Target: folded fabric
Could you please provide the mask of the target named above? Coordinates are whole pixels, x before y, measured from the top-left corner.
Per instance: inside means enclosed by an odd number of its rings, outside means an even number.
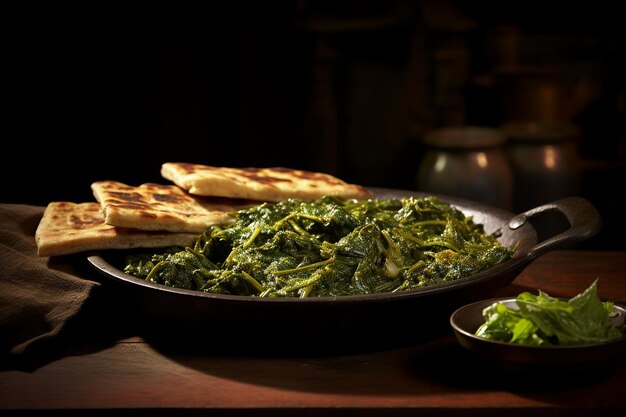
[[[43,350],[61,333],[71,319],[76,316],[93,293],[101,284],[96,281],[81,277],[76,266],[65,257],[61,261],[46,257],[38,257],[34,236],[35,231],[44,211],[44,207],[15,204],[0,204],[0,354],[3,360],[29,355],[30,351]]]

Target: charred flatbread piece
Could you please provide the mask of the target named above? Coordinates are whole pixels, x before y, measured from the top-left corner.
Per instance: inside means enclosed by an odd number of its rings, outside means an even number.
[[[117,181],[98,181],[91,184],[92,190],[97,201],[101,204],[106,223],[114,226],[138,229],[142,230],[201,233],[205,231],[209,225],[222,225],[230,223],[234,220],[231,214],[240,209],[252,205],[248,202],[223,199],[208,199],[190,195],[179,187],[174,185],[164,185],[148,183],[137,186],[131,186]]]
[[[65,255],[92,250],[143,248],[151,248],[175,246],[192,246],[198,234],[188,233],[148,232],[139,230],[115,227],[106,224],[100,203],[94,202],[78,203],[68,202],[50,202],[46,208],[35,234],[38,256],[50,256]]]
[[[279,201],[289,198],[299,198],[306,201],[310,201],[326,195],[349,199],[366,199],[372,197],[371,193],[363,187],[345,182],[339,178],[323,173],[306,171],[280,167],[258,168],[244,168],[216,167],[197,164],[174,162],[167,162],[162,165],[161,175],[174,183],[191,194],[202,196],[217,196],[267,201]]]

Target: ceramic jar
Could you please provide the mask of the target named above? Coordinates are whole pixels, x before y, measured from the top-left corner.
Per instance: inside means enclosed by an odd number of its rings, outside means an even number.
[[[419,191],[454,196],[485,203],[504,209],[511,209],[513,185],[512,171],[504,149],[506,138],[498,129],[488,127],[471,126],[447,127],[430,130],[423,135],[425,151],[417,172],[417,186]]]
[[[508,139],[506,149],[513,170],[515,190],[514,201],[514,210],[520,212],[560,198],[576,195],[579,191],[579,186],[581,170],[578,149],[581,132],[577,126],[569,122],[551,121],[542,122],[512,122],[506,123],[500,128]]]

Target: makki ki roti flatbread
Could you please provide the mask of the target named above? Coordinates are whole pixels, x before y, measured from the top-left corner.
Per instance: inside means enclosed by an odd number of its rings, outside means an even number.
[[[84,251],[95,250],[142,248],[154,248],[174,246],[193,246],[198,234],[190,233],[153,232],[112,226],[106,224],[101,205],[96,202],[77,203],[69,202],[50,202],[46,208],[35,234],[38,256],[48,256],[67,255]]]
[[[290,198],[297,198],[307,201],[311,201],[326,195],[349,199],[367,199],[373,196],[371,192],[359,185],[347,183],[340,179],[324,173],[306,171],[280,167],[260,168],[244,168],[216,167],[197,164],[177,162],[162,163],[161,175],[174,183],[191,194],[201,196],[215,196],[275,202]]]
[[[193,196],[175,185],[166,185],[147,183],[137,186],[132,186],[116,181],[98,181],[91,184],[92,190],[97,201],[101,204],[106,223],[113,226],[155,231],[202,233],[211,225],[225,225],[234,222],[233,214],[238,210],[254,205],[250,201],[216,198],[206,198]]]

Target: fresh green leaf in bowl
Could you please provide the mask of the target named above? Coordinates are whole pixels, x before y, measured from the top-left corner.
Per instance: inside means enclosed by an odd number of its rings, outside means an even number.
[[[570,299],[555,298],[540,290],[537,295],[527,292],[520,293],[515,300],[516,308],[498,302],[491,305],[483,310],[484,323],[477,330],[475,334],[488,339],[521,345],[544,346],[559,345],[557,346],[597,343],[604,342],[623,337],[626,333],[624,328],[618,328],[611,323],[611,315],[613,311],[613,302],[601,300],[597,293],[597,279],[583,292]]]

